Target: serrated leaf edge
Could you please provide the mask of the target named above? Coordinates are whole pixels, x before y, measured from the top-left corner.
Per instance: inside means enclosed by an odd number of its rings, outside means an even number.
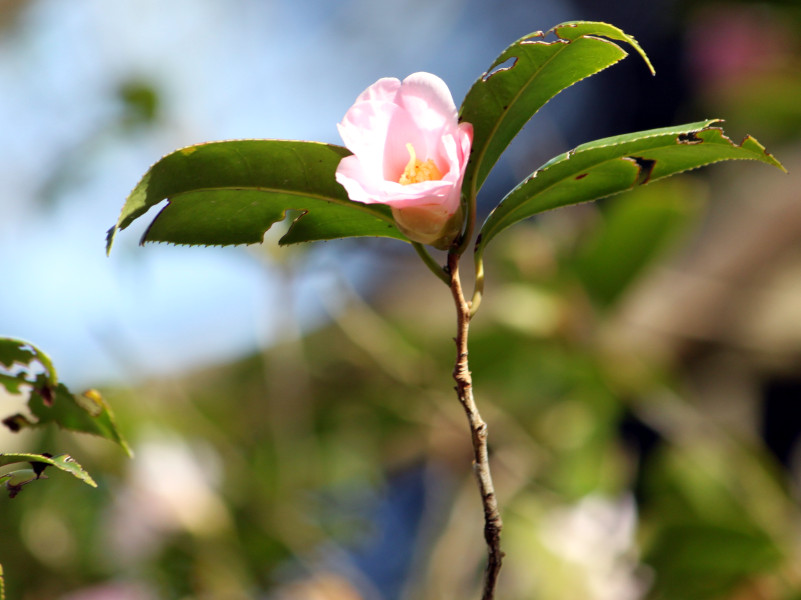
[[[394,219],[369,204],[328,196],[322,196],[318,194],[302,193],[266,187],[233,186],[201,188],[173,195],[149,206],[132,218],[128,223],[122,224],[124,220],[123,216],[127,202],[149,176],[154,167],[165,159],[178,153],[191,154],[201,147],[209,145],[241,142],[266,141],[312,144],[350,151],[342,146],[319,141],[267,138],[236,138],[203,142],[179,148],[162,156],[151,165],[129,193],[118,216],[117,222],[106,231],[106,254],[109,255],[117,232],[124,230],[136,220],[165,200],[168,206],[173,198],[198,191],[249,190],[263,191],[267,193],[277,193],[304,198],[309,198],[359,210],[395,226]],[[146,243],[164,243],[175,246],[225,247],[235,245],[251,245],[262,243],[262,240],[254,242],[241,244],[190,244],[151,240],[147,240],[147,235],[158,217],[166,207],[165,205],[153,219],[140,239],[139,245],[142,246]],[[284,237],[290,233],[295,224],[311,210],[307,209],[295,219]],[[282,219],[273,223],[270,227],[286,218],[286,209]],[[407,241],[404,235],[404,239],[392,238]]]
[[[604,25],[614,30],[619,33],[620,37],[616,38],[601,33],[585,34],[580,37],[602,37],[619,41],[623,41],[632,46],[645,62],[651,74],[655,76],[655,69],[647,55],[634,36],[611,24],[601,21],[594,22],[588,21],[568,21],[555,26],[546,32],[544,38],[550,33],[554,33],[558,38],[564,39],[558,31],[564,28],[575,28],[581,25],[592,24]]]
[[[538,44],[551,46],[559,43],[565,50],[574,40],[561,38],[557,33],[557,29],[568,24],[562,24],[554,27],[545,34],[541,31],[537,31],[522,37],[506,48],[496,59],[485,73],[481,76],[480,80],[486,82],[499,72],[510,70],[514,68],[519,58],[512,51],[515,47],[525,44],[529,45]],[[559,90],[556,95],[570,88],[578,83],[616,64],[627,57],[628,53],[610,38],[587,34],[579,37],[590,37],[613,45],[620,49],[623,54],[619,59],[590,73]],[[470,197],[474,197],[480,188],[477,184],[479,168],[489,144],[485,143],[479,155],[475,156],[476,166],[472,171],[469,183]],[[507,106],[487,137],[488,142],[493,138],[510,111]],[[533,75],[527,84],[523,86],[509,103],[509,107],[515,102],[529,86],[531,82],[538,75]],[[549,58],[536,72],[539,73],[560,54],[561,50]],[[544,41],[545,35],[553,31],[559,39],[552,42]],[[508,67],[500,69],[495,68],[513,58],[515,62]],[[543,106],[543,107],[554,98],[552,96]],[[542,107],[529,117],[532,118]],[[471,161],[475,159],[471,155]],[[574,24],[580,22],[570,22]],[[640,47],[636,46],[640,52]]]
[[[73,457],[67,454],[62,454],[52,457],[48,457],[44,455],[25,453],[0,453],[0,460],[4,457],[12,457],[14,460],[7,462],[3,466],[10,464],[37,462],[45,463],[71,475],[86,483],[92,487],[98,487],[94,480]],[[76,468],[66,468],[57,462],[56,459],[60,459],[64,462],[74,466]]]
[[[677,130],[673,127],[662,128],[655,130],[650,134],[636,139],[643,140],[661,136],[688,134],[697,134],[705,131],[716,130],[720,132],[721,138],[735,148],[743,148],[744,144],[750,140],[756,143],[769,159],[760,161],[777,167],[786,173],[784,166],[753,137],[749,135],[745,136],[740,144],[735,143],[731,138],[727,136],[721,127],[713,126],[717,123],[722,123],[723,119],[710,119],[697,123],[704,126],[689,130]],[[552,158],[513,188],[488,216],[484,224],[488,223],[492,214],[504,205],[504,201],[546,169],[560,162],[571,159],[575,154],[585,151],[612,147],[633,140],[622,140],[618,143],[613,143],[597,145],[593,142],[587,142],[567,152]],[[648,183],[681,173],[687,173],[708,166],[729,160],[760,160],[757,158],[721,158],[693,167],[663,175],[654,179],[648,179]],[[503,227],[487,239],[482,226],[475,244],[475,252],[477,256],[481,255],[487,243],[503,230],[519,222],[519,220]],[[593,168],[611,161],[633,158],[629,156],[618,156],[597,163]],[[566,180],[561,179],[537,193],[543,193]],[[615,195],[629,190],[639,184],[635,181],[633,186],[610,195]],[[511,209],[504,218],[512,214],[520,205]],[[540,213],[534,213],[520,219],[521,221]],[[590,202],[599,198],[580,202]],[[618,138],[622,136],[614,136],[610,139]],[[540,212],[546,212],[553,209],[547,209]],[[527,202],[523,200],[520,204]]]

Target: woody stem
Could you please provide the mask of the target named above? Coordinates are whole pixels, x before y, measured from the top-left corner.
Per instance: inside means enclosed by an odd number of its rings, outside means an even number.
[[[450,279],[450,286],[457,313],[457,334],[455,338],[457,352],[453,375],[456,385],[457,395],[469,422],[474,457],[473,468],[478,484],[484,512],[484,536],[487,546],[488,560],[484,581],[482,600],[493,600],[498,577],[504,556],[500,548],[500,536],[502,524],[490,471],[487,441],[487,425],[482,419],[474,400],[471,375],[468,363],[468,338],[471,308],[464,295],[458,271],[459,252],[451,252],[448,256],[448,272]]]

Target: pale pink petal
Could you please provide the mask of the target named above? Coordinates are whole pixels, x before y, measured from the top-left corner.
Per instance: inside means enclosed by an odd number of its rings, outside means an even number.
[[[418,124],[427,129],[436,129],[448,122],[456,122],[457,110],[451,94],[447,86],[443,80],[433,74],[421,72],[410,75],[403,81],[397,95],[397,103],[419,118]]]
[[[448,169],[443,178],[452,184],[459,177],[461,173],[459,156],[459,152],[456,141],[453,135],[446,135],[441,139],[440,156],[440,161],[448,165]]]
[[[386,191],[391,194],[391,201],[384,202],[398,208],[425,206],[438,206],[449,215],[455,213],[459,206],[460,198],[460,189],[454,189],[453,182],[442,180],[440,181],[427,181],[404,186],[392,182],[387,185]]]
[[[382,157],[386,143],[387,132],[395,114],[403,111],[395,104],[383,101],[361,102],[356,104],[349,109],[342,121],[337,127],[346,147],[362,159],[372,159],[373,165],[383,165]]]
[[[472,142],[472,125],[466,123],[462,123],[453,134],[443,135],[441,150],[442,160],[448,164],[450,169],[447,172],[442,179],[453,182],[460,190],[467,163],[469,159],[470,149]]]
[[[381,78],[362,92],[357,98],[354,104],[362,102],[381,101],[394,102],[397,94],[401,86],[401,82],[396,78]]]
[[[383,203],[380,192],[385,182],[375,177],[371,171],[365,169],[363,164],[356,155],[343,158],[340,162],[335,174],[336,181],[344,187],[351,200],[364,203]]]
[[[472,125],[459,123],[456,107],[445,83],[436,76],[426,73],[414,73],[401,82],[391,78],[382,79],[366,89],[348,111],[338,127],[344,143],[353,155],[342,159],[336,171],[336,179],[346,190],[350,199],[358,202],[386,204],[392,208],[396,224],[412,240],[445,248],[460,230],[462,221],[461,202],[461,187],[472,141]],[[418,161],[433,160],[441,174],[441,179],[401,185],[399,181],[410,159],[410,144]]]
[[[469,160],[473,139],[473,126],[471,123],[463,122],[458,125],[458,135],[460,144],[461,156],[461,163],[464,168]]]
[[[398,110],[394,113],[387,129],[384,153],[383,170],[387,180],[397,181],[409,160],[410,156],[407,144],[411,144],[414,148],[418,158],[423,161],[429,159],[429,142],[420,131],[411,115],[400,106]]]

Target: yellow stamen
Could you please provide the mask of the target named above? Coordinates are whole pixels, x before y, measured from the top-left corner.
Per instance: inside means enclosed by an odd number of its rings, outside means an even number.
[[[399,184],[406,185],[427,181],[438,180],[442,180],[442,174],[431,158],[422,163],[416,156],[415,150],[411,143],[407,143],[406,147],[410,155],[410,159],[399,179]]]

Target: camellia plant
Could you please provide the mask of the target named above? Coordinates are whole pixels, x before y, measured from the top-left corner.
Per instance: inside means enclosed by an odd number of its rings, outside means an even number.
[[[753,159],[783,169],[782,165],[749,135],[738,145],[725,136],[716,119],[611,137],[587,143],[548,161],[509,192],[478,228],[475,199],[494,164],[526,123],[543,105],[565,88],[620,61],[627,55],[620,43],[631,46],[654,72],[649,60],[634,38],[608,23],[566,22],[549,31],[556,39],[548,42],[544,33],[535,32],[510,45],[471,87],[458,111],[445,83],[434,75],[418,72],[404,79],[382,78],[361,93],[338,126],[345,147],[308,141],[248,140],[205,143],[177,150],[154,164],[130,194],[106,240],[109,252],[116,234],[161,201],[168,200],[144,233],[141,241],[192,245],[258,244],[272,225],[285,219],[289,210],[299,213],[278,243],[284,245],[339,238],[366,236],[388,237],[410,244],[426,266],[449,287],[457,313],[456,358],[453,374],[458,399],[466,412],[472,440],[474,465],[484,511],[484,534],[488,551],[482,599],[493,599],[503,557],[500,540],[502,523],[491,475],[487,446],[487,427],[476,406],[468,362],[468,331],[484,292],[484,254],[489,243],[508,227],[544,211],[606,197],[684,171],[724,160]],[[466,293],[460,278],[461,261],[471,247],[475,273],[473,294]],[[442,265],[428,247],[445,252]]]
[[[27,406],[30,416],[18,412],[4,417],[0,421],[5,428],[15,433],[25,429],[40,428],[55,425],[64,430],[95,435],[116,443],[131,457],[131,450],[118,428],[112,410],[97,390],[90,389],[80,394],[73,394],[67,386],[59,380],[55,367],[47,354],[29,342],[12,338],[0,337],[0,387],[11,396],[27,396]],[[27,485],[48,478],[44,471],[50,467],[65,472],[93,487],[98,487],[93,479],[72,456],[65,454],[54,455],[48,452],[36,453],[12,453],[0,451],[0,468],[14,465],[12,469],[0,473],[0,490],[8,493],[9,498],[16,498]],[[4,600],[3,568],[0,564],[0,600]]]

